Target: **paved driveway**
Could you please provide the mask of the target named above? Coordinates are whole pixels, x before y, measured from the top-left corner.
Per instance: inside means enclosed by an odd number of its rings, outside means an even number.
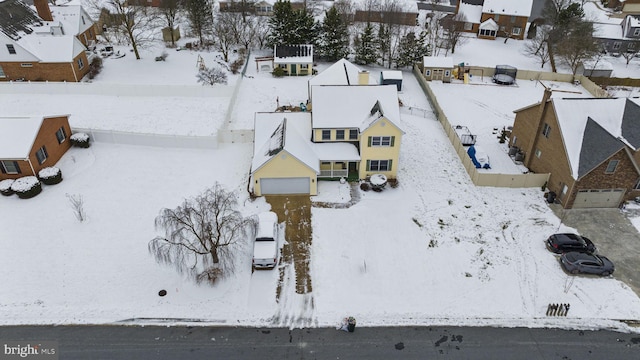
[[[577,209],[563,210],[555,203],[552,208],[565,225],[576,228],[579,233],[593,240],[598,249],[598,253],[607,257],[614,262],[616,270],[614,274],[615,278],[624,282],[633,289],[636,294],[640,297],[640,235],[636,229],[619,209]]]

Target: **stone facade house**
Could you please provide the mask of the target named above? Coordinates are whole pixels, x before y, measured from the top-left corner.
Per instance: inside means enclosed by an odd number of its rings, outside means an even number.
[[[551,91],[546,90],[542,102],[515,111],[516,115],[509,144],[524,155],[523,163],[531,172],[551,174],[546,187],[557,195],[556,200],[560,202],[564,208],[582,208],[617,207],[624,201],[640,195],[639,187],[640,171],[638,166],[640,142],[640,99],[612,98],[551,98]]]

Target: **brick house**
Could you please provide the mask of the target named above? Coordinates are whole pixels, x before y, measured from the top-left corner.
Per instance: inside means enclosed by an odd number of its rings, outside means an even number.
[[[87,47],[95,45],[96,37],[94,23],[80,5],[51,5],[45,0],[34,0],[35,11],[20,0],[5,0],[0,2],[0,81],[20,80],[47,81],[64,81],[79,82],[89,70],[89,59],[86,53]]]
[[[489,39],[494,39],[497,37],[503,37],[523,40],[525,35],[526,28],[533,4],[533,0],[459,0],[455,13],[464,15],[464,19],[463,31],[474,33],[478,34],[478,38]]]
[[[0,117],[0,133],[5,134],[5,139],[0,144],[0,180],[18,178],[31,175],[36,176],[39,170],[46,167],[53,166],[71,146],[69,138],[71,131],[68,120],[68,114],[59,116],[39,117]]]
[[[637,120],[640,115],[640,99],[610,98],[551,98],[551,91],[546,90],[542,102],[515,111],[516,115],[509,145],[524,154],[523,164],[531,171],[537,173],[550,173],[547,188],[557,195],[557,199],[564,208],[584,208],[617,207],[624,201],[640,195],[639,187],[640,171],[638,167],[640,140],[640,124]]]

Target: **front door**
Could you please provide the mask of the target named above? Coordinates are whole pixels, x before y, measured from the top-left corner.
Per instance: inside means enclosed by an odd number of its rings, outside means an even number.
[[[291,64],[290,67],[290,71],[291,69],[290,75],[295,76],[293,75],[297,75],[297,65],[295,64]]]

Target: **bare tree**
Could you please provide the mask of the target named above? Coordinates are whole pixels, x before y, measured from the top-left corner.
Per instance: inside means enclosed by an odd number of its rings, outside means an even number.
[[[157,30],[160,25],[159,18],[154,8],[146,6],[139,6],[136,1],[118,0],[107,0],[107,3],[116,16],[124,20],[115,25],[116,31],[125,35],[128,42],[132,47],[137,60],[140,59],[139,49],[147,47],[157,40]]]
[[[237,43],[237,38],[239,31],[238,27],[244,27],[240,13],[226,12],[219,12],[214,23],[213,32],[214,41],[217,48],[221,53],[225,62],[229,62],[229,54],[232,49]]]
[[[351,25],[353,22],[356,8],[352,0],[338,0],[334,2],[333,8],[334,6],[342,18],[344,24]]]
[[[84,200],[82,195],[78,194],[66,194],[67,199],[68,197],[69,202],[74,214],[78,221],[83,222],[86,218],[86,214],[84,208]]]
[[[541,64],[541,68],[544,68],[545,64],[549,61],[549,54],[547,44],[546,42],[548,37],[547,31],[548,27],[544,26],[538,26],[534,37],[526,42],[523,50],[524,54],[533,57],[537,57]]]
[[[174,30],[176,26],[177,22],[179,18],[179,14],[182,9],[183,4],[183,0],[161,0],[160,6],[160,10],[162,17],[164,21],[164,25],[170,30],[171,41],[171,45],[175,46]]]
[[[259,49],[263,49],[267,45],[269,37],[269,29],[268,18],[263,16],[258,16],[253,18],[254,38],[255,44]]]
[[[206,68],[201,69],[196,76],[198,82],[204,85],[227,84],[227,73],[222,69],[218,67],[214,67],[210,68],[204,67]]]
[[[181,205],[174,209],[163,209],[155,220],[156,229],[162,229],[166,235],[157,237],[149,242],[148,250],[159,263],[175,266],[178,272],[192,275],[197,282],[205,282],[213,283],[219,278],[234,271],[234,252],[240,245],[240,241],[246,238],[248,232],[254,224],[254,220],[250,218],[244,218],[236,208],[238,204],[236,194],[226,190],[218,182],[214,186],[195,198],[185,200]]]
[[[464,35],[464,24],[466,21],[466,16],[461,13],[457,13],[451,20],[447,21],[443,21],[444,35],[444,44],[447,50],[451,50],[451,54],[454,54],[456,47],[464,44],[468,39]]]
[[[442,36],[442,28],[440,22],[444,19],[446,15],[440,12],[434,12],[427,15],[425,26],[427,35],[425,41],[427,48],[431,50],[432,55],[438,55],[438,51],[439,49],[438,44],[440,43]]]
[[[628,66],[631,60],[639,54],[640,50],[640,41],[636,40],[632,41],[627,43],[627,49],[621,53],[622,57],[625,59],[626,63],[627,67]]]
[[[598,43],[593,37],[593,25],[589,22],[581,22],[581,23],[574,25],[572,32],[556,43],[557,45],[556,53],[562,62],[571,68],[573,76],[575,76],[578,68],[584,61],[590,59],[598,54],[600,50],[600,47]]]

